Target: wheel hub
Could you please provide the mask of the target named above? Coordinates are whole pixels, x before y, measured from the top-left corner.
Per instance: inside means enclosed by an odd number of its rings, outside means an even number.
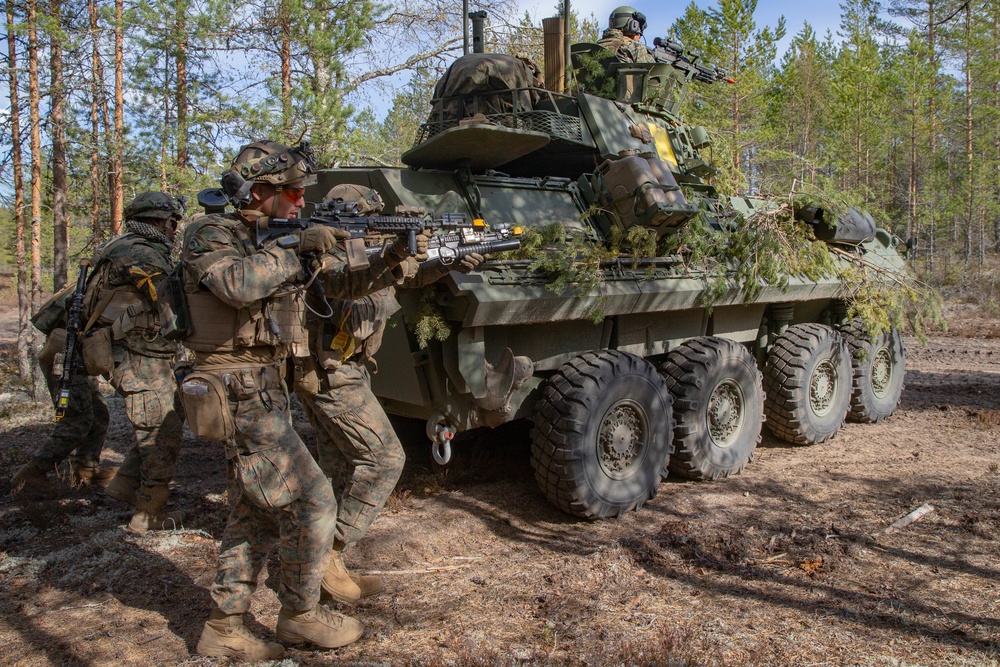
[[[737,383],[727,379],[717,385],[709,400],[708,411],[708,432],[718,447],[727,447],[733,444],[742,426],[745,410],[743,395]]]
[[[889,350],[885,348],[881,348],[874,355],[871,372],[871,382],[873,393],[880,398],[884,398],[888,393],[890,388],[892,373],[892,358]]]
[[[837,374],[834,365],[828,360],[823,360],[815,369],[810,380],[809,393],[809,400],[810,406],[815,414],[822,416],[831,410],[837,387]]]
[[[645,415],[638,405],[630,401],[624,401],[609,409],[602,420],[598,434],[598,455],[601,467],[610,477],[617,478],[626,477],[632,467],[639,462],[648,438],[648,430]]]

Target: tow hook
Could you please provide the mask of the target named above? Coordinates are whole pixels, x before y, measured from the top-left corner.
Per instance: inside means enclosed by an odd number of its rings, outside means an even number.
[[[436,463],[440,465],[446,465],[450,462],[451,454],[451,441],[454,437],[456,433],[453,427],[441,423],[435,424],[435,435],[431,447],[431,453]]]

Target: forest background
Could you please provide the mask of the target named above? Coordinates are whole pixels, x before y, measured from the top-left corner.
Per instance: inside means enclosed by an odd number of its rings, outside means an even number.
[[[123,204],[149,188],[189,196],[213,184],[241,143],[264,136],[293,144],[304,137],[312,141],[322,166],[399,165],[427,112],[435,81],[462,50],[462,4],[456,0],[128,0],[5,0],[4,79],[9,106],[0,120],[0,246],[1,302],[19,304],[19,367],[23,378],[34,378],[35,396],[45,396],[31,353],[39,341],[27,321],[47,293],[73,280],[77,261],[121,229]],[[722,192],[785,196],[794,190],[833,193],[865,206],[883,226],[918,244],[910,256],[914,270],[927,282],[973,292],[984,307],[995,309],[996,261],[1000,248],[1000,2],[944,0],[843,1],[839,29],[819,34],[807,23],[787,40],[785,21],[759,27],[756,0],[691,1],[671,26],[657,26],[657,35],[671,36],[729,72],[736,84],[699,87],[687,102],[687,116],[713,133],[712,158],[722,173],[712,181]],[[524,56],[542,65],[542,18],[520,10],[515,0],[488,0],[469,7],[488,11],[487,50]],[[572,41],[597,41],[606,18],[572,16]]]

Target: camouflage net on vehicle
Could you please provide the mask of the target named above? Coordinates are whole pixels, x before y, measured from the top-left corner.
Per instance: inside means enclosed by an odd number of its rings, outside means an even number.
[[[753,301],[767,285],[786,290],[792,277],[816,280],[835,278],[843,284],[847,319],[858,320],[872,337],[893,328],[912,331],[923,343],[927,324],[945,327],[942,298],[934,289],[911,276],[905,280],[864,259],[862,255],[816,240],[809,227],[793,217],[798,208],[816,204],[816,198],[801,196],[746,217],[731,209],[722,211],[705,208],[676,233],[657,240],[654,231],[640,226],[624,231],[614,227],[605,243],[595,243],[584,233],[556,223],[524,231],[520,250],[494,255],[491,260],[529,260],[528,273],[541,277],[548,290],[561,294],[569,292],[592,293],[601,289],[609,261],[636,268],[644,258],[674,258],[682,276],[703,280],[702,306],[711,309],[737,286],[745,302]],[[451,331],[433,299],[425,299],[421,316],[415,328],[422,348],[432,339],[445,340]],[[603,302],[599,297],[587,317],[598,324],[604,317]],[[834,219],[848,208],[822,200]],[[646,278],[653,279],[656,267],[648,267]],[[587,217],[600,211],[592,208]]]

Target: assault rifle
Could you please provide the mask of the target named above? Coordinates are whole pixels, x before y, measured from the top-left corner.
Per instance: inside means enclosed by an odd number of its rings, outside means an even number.
[[[655,37],[654,42],[654,48],[651,52],[656,63],[668,64],[685,73],[688,80],[695,80],[709,84],[718,82],[735,83],[725,70],[718,67],[698,64],[699,54],[685,50],[681,44],[665,38]]]
[[[487,254],[520,248],[519,229],[502,226],[491,232],[482,220],[471,220],[463,213],[446,213],[437,218],[426,216],[418,211],[406,211],[396,216],[362,215],[356,202],[333,201],[316,204],[312,217],[287,219],[277,218],[261,218],[257,226],[257,246],[271,238],[288,234],[318,224],[337,228],[349,232],[352,240],[407,234],[411,254],[416,254],[416,235],[425,229],[443,232],[433,236],[429,245],[428,256],[446,265],[471,253]],[[367,247],[366,254],[380,253],[381,247]]]
[[[60,378],[55,403],[55,417],[58,421],[63,418],[69,405],[72,378],[75,368],[78,364],[78,339],[79,331],[82,325],[84,300],[90,264],[90,260],[80,260],[80,271],[75,290],[72,294],[66,328],[66,337],[64,350],[60,360],[58,354],[53,367],[53,374]]]

